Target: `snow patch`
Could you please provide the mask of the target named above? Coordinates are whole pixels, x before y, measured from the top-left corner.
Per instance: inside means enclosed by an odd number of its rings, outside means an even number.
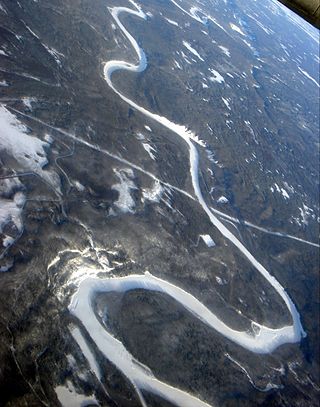
[[[161,199],[164,192],[164,188],[159,181],[155,181],[153,187],[151,188],[143,189],[142,192],[142,202],[147,201],[154,203],[159,203]]]
[[[299,71],[306,77],[313,82],[319,87],[320,87],[319,83],[312,77],[307,73],[309,72],[304,71],[302,68],[298,67]]]
[[[39,36],[27,25],[24,21],[24,24],[27,29],[35,38],[39,39]]]
[[[256,144],[260,144],[259,143],[257,139],[256,135],[253,129],[250,121],[249,120],[245,120],[244,122],[246,126],[249,130],[250,134],[252,135],[253,139]]]
[[[22,100],[23,104],[31,111],[32,111],[32,103],[36,102],[37,100],[36,98],[28,97],[23,97]]]
[[[231,55],[229,49],[226,47],[219,45],[218,48],[220,48],[224,54],[228,56],[229,58]]]
[[[85,190],[85,186],[78,181],[77,180],[73,182],[73,183],[75,187],[79,192],[83,192]]]
[[[13,237],[6,235],[5,236],[2,243],[4,244],[2,245],[6,248],[9,247],[14,243],[15,239]]]
[[[48,46],[44,44],[42,44],[48,52],[55,60],[58,66],[60,67],[62,66],[61,57],[64,57],[64,54],[61,53],[54,48]]]
[[[165,20],[172,25],[179,27],[179,24],[175,21],[165,17]]]
[[[174,59],[174,63],[177,68],[181,70],[182,70],[182,68],[180,64],[175,60]]]
[[[308,218],[312,217],[314,212],[312,208],[308,207],[307,205],[303,203],[302,207],[303,208],[299,207],[300,215],[303,224],[308,225]]]
[[[6,14],[7,14],[7,12],[3,5],[0,3],[0,11],[1,11]]]
[[[275,191],[282,195],[285,199],[289,199],[290,197],[288,193],[285,188],[279,187],[280,186],[276,183],[274,183],[274,189],[271,185],[270,189],[273,194]],[[288,185],[287,182],[286,185]],[[291,189],[289,188],[288,188],[289,190]]]
[[[47,182],[60,194],[60,180],[57,174],[53,171],[46,171],[42,169],[48,162],[46,155],[46,149],[50,147],[50,144],[35,137],[28,134],[28,129],[10,112],[2,105],[0,105],[0,126],[1,130],[0,135],[0,148],[15,158],[20,168],[37,174]]]
[[[215,246],[215,243],[209,234],[203,234],[205,235],[200,235],[200,237],[207,246],[208,247],[210,248]]]
[[[112,190],[113,189],[119,192],[119,198],[114,202],[113,206],[118,210],[123,213],[134,213],[135,202],[131,196],[131,191],[137,189],[137,188],[132,179],[134,176],[132,169],[123,169],[119,170],[117,169],[113,169],[120,182],[112,186]]]
[[[154,148],[149,144],[145,142],[143,143],[142,144],[143,148],[146,150],[152,160],[155,160],[156,158],[154,154],[156,152],[155,148]]]
[[[209,80],[213,82],[223,83],[224,81],[224,79],[222,75],[217,71],[211,68],[207,69],[214,75],[210,77],[209,76]]]
[[[224,103],[229,110],[231,110],[229,101],[231,100],[227,99],[226,99],[222,97],[222,99]]]
[[[290,197],[286,190],[283,188],[281,188],[281,192],[283,196],[285,199],[289,199]]]
[[[224,196],[222,196],[217,199],[217,203],[222,204],[226,204],[230,201]]]
[[[219,285],[223,285],[227,284],[227,281],[217,276],[215,278],[217,282]]]
[[[236,25],[232,23],[228,24],[230,25],[231,29],[235,31],[244,36],[245,36],[245,34],[241,29],[241,28]]]
[[[191,44],[186,41],[183,41],[183,45],[194,55],[200,60],[204,62],[204,60],[200,55],[191,45]]]
[[[184,53],[185,52],[181,51],[181,55],[187,64],[191,65],[193,63],[191,62],[190,61]],[[197,62],[195,60],[192,61]]]
[[[70,381],[66,381],[66,386],[57,386],[55,389],[59,401],[63,407],[84,407],[93,405],[100,406],[96,399],[92,396],[87,397],[83,394],[78,394],[75,389],[73,385]]]
[[[5,226],[12,222],[15,228],[15,234],[20,234],[23,229],[22,212],[26,199],[25,195],[21,191],[14,194],[13,199],[6,199],[0,198],[0,232],[2,235]],[[5,237],[2,243],[3,246],[7,247],[6,243],[10,243],[8,237]]]

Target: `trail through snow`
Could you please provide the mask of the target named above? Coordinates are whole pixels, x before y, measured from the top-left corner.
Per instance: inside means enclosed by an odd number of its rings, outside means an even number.
[[[320,247],[320,245],[316,243],[291,235],[281,232],[273,231],[263,227],[261,227],[250,222],[246,221],[240,221],[240,219],[231,216],[211,207],[210,209],[216,214],[221,217],[232,222],[246,226],[274,236],[282,237],[298,241],[299,242],[315,247]]]

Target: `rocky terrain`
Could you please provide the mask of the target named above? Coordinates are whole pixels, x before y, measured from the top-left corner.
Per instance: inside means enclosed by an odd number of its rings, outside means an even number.
[[[87,0],[0,0],[0,310],[0,406],[193,406],[317,406],[319,395],[319,152],[319,32],[277,2],[176,0],[123,1]]]

